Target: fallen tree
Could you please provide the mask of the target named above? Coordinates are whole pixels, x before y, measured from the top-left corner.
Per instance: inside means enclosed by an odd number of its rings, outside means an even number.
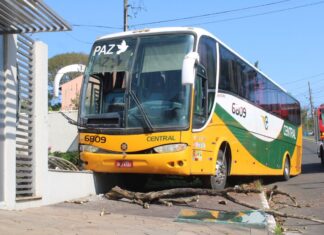
[[[129,200],[139,205],[143,206],[143,208],[148,209],[151,203],[158,203],[163,204],[168,206],[172,206],[172,204],[186,204],[193,201],[197,201],[199,199],[198,195],[220,196],[232,202],[246,207],[251,209],[264,211],[269,214],[274,216],[287,217],[299,219],[307,220],[324,224],[324,220],[317,219],[312,217],[300,215],[286,213],[270,209],[266,209],[257,207],[248,203],[240,201],[231,195],[229,193],[261,193],[261,190],[250,188],[238,187],[230,188],[220,191],[216,191],[211,189],[193,188],[177,188],[158,191],[144,193],[138,192],[134,192],[126,190],[116,186],[109,191],[105,196],[109,199],[114,200],[119,200],[124,198]],[[277,188],[273,188],[272,194],[270,190],[267,194],[272,195],[276,193],[278,194],[280,193],[287,196],[286,193],[281,192]],[[295,199],[291,199],[296,203]]]

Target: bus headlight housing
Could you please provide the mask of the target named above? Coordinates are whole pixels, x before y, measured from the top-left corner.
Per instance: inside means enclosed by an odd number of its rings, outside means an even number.
[[[158,153],[164,153],[173,152],[177,152],[185,150],[187,148],[187,144],[179,143],[181,144],[171,144],[155,147],[154,150],[155,151]]]
[[[96,153],[100,152],[101,149],[95,146],[89,145],[80,145],[79,149],[81,153],[82,152],[87,152]]]

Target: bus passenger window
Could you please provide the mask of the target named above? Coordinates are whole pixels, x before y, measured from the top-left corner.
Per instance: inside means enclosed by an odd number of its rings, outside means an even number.
[[[197,75],[195,80],[194,103],[194,111],[193,124],[193,128],[202,128],[207,120],[207,80],[205,75],[203,74],[205,70],[203,67],[198,65],[197,70],[198,70]]]
[[[237,60],[235,63],[235,77],[237,81],[237,85],[238,93],[239,96],[243,97],[244,93],[244,88],[242,82],[242,78],[241,67]]]
[[[229,60],[227,61],[228,65],[228,73],[230,84],[230,91],[234,93],[234,94],[238,94],[237,89],[237,82],[234,76],[235,72],[234,68],[235,66],[235,62],[233,60]]]
[[[207,120],[207,116],[206,112],[208,112],[208,115],[212,113],[212,109],[214,102],[215,97],[216,79],[216,41],[213,39],[208,37],[202,36],[199,42],[198,51],[198,52],[200,56],[200,62],[206,71],[206,73],[205,78],[201,78],[203,79],[207,79],[207,81],[204,81],[199,78],[201,84],[200,85],[203,90],[204,90],[202,94],[204,94],[204,100],[205,104],[201,104],[206,110],[202,111],[204,112],[203,116],[205,116],[205,120],[203,122],[204,124]],[[198,92],[198,90],[195,91]],[[194,94],[197,95],[199,94]]]

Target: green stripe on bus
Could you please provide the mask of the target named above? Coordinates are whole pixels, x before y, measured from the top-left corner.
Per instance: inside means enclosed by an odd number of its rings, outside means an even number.
[[[284,126],[291,128],[295,131],[296,135],[295,134],[296,139],[291,138],[284,135],[284,129],[282,129],[278,138],[270,142],[264,141],[258,138],[252,134],[247,130],[218,104],[217,103],[215,112],[218,116],[225,124],[233,134],[253,157],[261,163],[266,166],[274,169],[278,169],[282,168],[282,158],[287,150],[292,158],[297,140],[297,128],[289,123],[285,122]]]

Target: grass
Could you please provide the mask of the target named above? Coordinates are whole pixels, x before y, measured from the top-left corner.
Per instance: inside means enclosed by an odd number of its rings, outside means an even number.
[[[281,226],[277,224],[274,230],[274,234],[277,235],[283,235],[283,230]]]

